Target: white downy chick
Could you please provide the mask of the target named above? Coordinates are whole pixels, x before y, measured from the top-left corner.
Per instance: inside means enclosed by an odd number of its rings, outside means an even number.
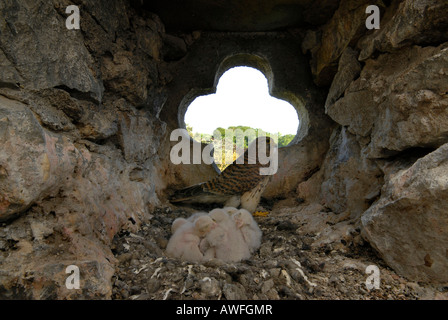
[[[204,257],[202,253],[199,249],[199,245],[202,237],[203,237],[218,225],[208,216],[201,216],[196,219],[194,223],[188,222],[184,222],[176,231],[169,240],[166,250],[166,255],[188,261],[196,262],[203,261]]]
[[[223,226],[223,221],[230,219],[229,215],[222,209],[217,209],[210,210],[209,216],[216,224],[217,222],[217,227],[210,231],[200,243],[200,249],[206,259],[216,258],[216,247],[221,247],[226,245],[228,236],[227,231],[224,225]]]
[[[229,214],[231,216],[235,213],[239,211],[240,210],[234,207],[224,207],[223,210]]]
[[[246,243],[245,243],[241,233],[237,229],[235,223],[231,218],[225,209],[214,209],[209,214],[214,221],[218,223],[218,227],[213,230],[205,237],[204,245],[201,243],[201,247],[209,246],[208,250],[205,255],[208,257],[211,256],[210,251],[214,249],[214,256],[218,259],[228,262],[236,262],[250,258],[250,252]]]
[[[174,220],[171,227],[171,233],[174,234],[177,229],[185,223],[187,222],[190,223],[194,223],[198,217],[206,215],[208,213],[202,212],[199,212],[192,214],[190,217],[186,218],[179,217]]]
[[[251,213],[244,209],[240,209],[238,212],[232,215],[232,219],[235,221],[236,227],[240,232],[251,253],[255,252],[259,248],[261,244],[262,232],[258,226]]]
[[[208,214],[205,212],[197,212],[193,214],[188,218],[185,220],[189,220],[187,221],[194,223],[198,217],[203,216]]]
[[[191,222],[184,218],[176,218],[173,222],[171,228],[171,233],[174,234],[180,227],[186,223],[192,224],[191,223]]]

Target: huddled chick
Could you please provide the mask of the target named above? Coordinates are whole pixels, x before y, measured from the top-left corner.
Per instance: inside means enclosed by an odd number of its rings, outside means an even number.
[[[172,228],[174,232],[167,245],[166,252],[168,256],[179,258],[183,260],[196,262],[204,260],[204,255],[199,249],[199,245],[202,238],[218,225],[207,215],[197,217],[193,222],[183,219],[186,221],[175,219],[176,224]]]
[[[232,219],[233,219],[237,228],[248,248],[251,253],[255,252],[259,248],[261,244],[262,232],[258,226],[251,213],[245,209],[241,209],[232,215]]]
[[[171,227],[172,235],[168,243],[166,251],[167,255],[185,260],[198,262],[215,258],[227,262],[236,262],[250,258],[251,254],[258,249],[261,243],[262,233],[256,222],[248,211],[244,209],[238,209],[231,207],[213,209],[207,214],[203,212],[199,212],[194,214],[188,218],[179,218],[175,219]]]
[[[202,239],[199,247],[205,258],[216,258],[216,248],[226,243],[228,238],[228,233],[224,223],[226,220],[230,220],[230,216],[222,209],[214,209],[208,214],[216,224],[217,222],[217,227],[212,231],[210,232]]]
[[[239,211],[240,210],[234,207],[225,207],[221,210],[223,210],[231,216],[235,213]]]
[[[214,209],[208,214],[218,225],[215,229],[209,232],[201,242],[200,250],[204,250],[204,255],[208,258],[216,258],[223,261],[230,262],[236,262],[250,258],[250,252],[247,245],[245,243],[241,233],[238,230],[234,221],[224,209]]]
[[[173,234],[182,226],[187,223],[187,224],[191,224],[191,222],[186,219],[182,218],[178,218],[174,220],[171,227],[171,233]]]

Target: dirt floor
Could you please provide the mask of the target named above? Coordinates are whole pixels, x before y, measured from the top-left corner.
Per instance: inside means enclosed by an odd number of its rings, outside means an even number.
[[[392,299],[396,300],[409,299],[448,299],[448,288],[409,281],[398,275],[385,264],[361,237],[356,222],[346,217],[328,212],[318,205],[299,205],[290,207],[274,207],[268,216],[255,218],[263,233],[261,246],[251,259],[237,263],[226,263],[216,260],[212,260],[205,263],[189,263],[164,256],[164,250],[171,235],[170,226],[176,217],[188,217],[197,210],[186,208],[166,207],[156,209],[149,224],[143,226],[137,234],[122,232],[114,238],[113,251],[119,262],[114,278],[113,299],[174,299],[178,300],[199,299],[247,299],[251,300],[292,299]],[[367,290],[366,281],[370,275],[366,273],[366,267],[371,265],[378,266],[380,273],[379,289]]]

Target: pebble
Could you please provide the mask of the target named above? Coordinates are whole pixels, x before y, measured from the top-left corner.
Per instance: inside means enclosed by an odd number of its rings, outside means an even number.
[[[275,278],[279,277],[281,272],[281,268],[271,268],[270,270],[269,268],[269,272],[271,276],[271,277]]]
[[[200,282],[201,293],[206,294],[204,295],[208,298],[216,298],[221,295],[221,291],[219,281],[218,281],[214,278],[204,277]]]
[[[128,252],[121,254],[118,256],[117,255],[117,259],[120,263],[124,263],[130,261],[132,258],[132,253]]]
[[[280,231],[293,231],[297,229],[298,228],[297,224],[293,223],[288,220],[284,220],[279,222],[278,222],[277,226],[277,230]]]
[[[156,278],[150,278],[148,281],[146,288],[149,294],[154,293],[159,289],[161,285],[159,280]]]
[[[247,297],[246,292],[244,288],[241,284],[234,284],[226,283],[223,288],[223,293],[224,295],[227,300],[247,300]]]
[[[0,250],[5,251],[6,251],[7,247],[8,249],[7,242],[5,240],[1,239],[0,240]]]
[[[268,279],[270,280],[265,281],[262,286],[261,288],[261,292],[265,294],[269,291],[274,287],[274,281],[272,279]]]

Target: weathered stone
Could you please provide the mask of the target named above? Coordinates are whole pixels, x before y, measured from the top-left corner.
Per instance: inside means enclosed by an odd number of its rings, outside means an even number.
[[[368,157],[377,158],[387,156],[412,147],[427,146],[437,147],[448,140],[448,120],[447,111],[448,99],[446,91],[448,84],[448,48],[446,44],[438,47],[410,47],[393,54],[384,54],[376,60],[368,60],[359,77],[347,89],[344,96],[327,109],[328,113],[335,121],[347,127],[350,132],[363,137],[371,136],[370,142],[364,150]]]
[[[150,106],[159,102],[158,77],[156,55],[160,55],[160,45],[152,48],[154,57],[148,58],[149,53],[144,41],[150,31],[134,38],[135,26],[129,25],[126,1],[84,1],[80,4],[81,14],[81,31],[65,29],[65,7],[72,3],[63,0],[54,4],[41,2],[25,3],[10,0],[0,4],[0,169],[0,220],[6,220],[6,227],[2,229],[0,245],[4,259],[0,259],[0,298],[62,299],[111,298],[111,282],[115,261],[109,247],[114,235],[123,228],[136,232],[142,221],[149,221],[149,212],[158,201],[155,191],[155,155],[164,131],[164,123],[151,115],[152,110],[136,110],[129,102],[143,106],[151,96]],[[81,273],[81,290],[68,290],[65,286],[66,275],[65,268],[69,265],[78,265]],[[150,19],[143,23],[160,40],[164,25]],[[108,83],[104,103],[97,103],[103,99],[103,78]],[[106,69],[102,62],[116,55],[117,61],[106,61]],[[99,80],[101,66],[104,72]]]
[[[101,102],[103,91],[102,81],[98,79],[98,75],[92,59],[84,45],[81,33],[74,30],[68,30],[65,25],[65,19],[57,14],[51,2],[46,1],[28,2],[9,0],[0,4],[0,50],[14,67],[18,74],[9,68],[7,72],[2,74],[1,82],[16,84],[20,80],[20,84],[26,88],[35,90],[59,86],[63,86],[89,95],[95,99]]]
[[[221,290],[220,286],[219,281],[212,277],[212,278],[207,277],[205,278],[200,280],[201,293],[205,295],[205,297],[210,298],[215,298],[215,299],[221,296]]]
[[[76,128],[71,121],[71,119],[61,111],[51,106],[37,102],[30,105],[30,109],[36,114],[39,120],[43,127],[47,128],[53,131],[70,131]]]
[[[266,294],[268,292],[274,287],[274,283],[273,279],[268,279],[270,280],[265,281],[261,287],[261,292]]]
[[[69,175],[73,172],[75,166],[77,154],[76,149],[72,143],[64,136],[58,136],[42,128],[37,120],[27,106],[17,101],[10,100],[0,95],[0,169],[0,183],[0,219],[3,220],[23,211],[37,200],[45,196],[55,188]]]
[[[154,1],[148,0],[138,1],[134,0],[130,2],[140,10],[144,9],[158,14],[166,26],[168,30],[182,30],[186,31],[203,30],[244,32],[263,31],[271,31],[291,27],[306,26],[307,24],[318,25],[325,23],[331,17],[338,6],[339,0],[259,0],[255,2],[242,2],[238,0],[229,0],[223,5],[219,3],[209,2],[198,3],[193,1],[185,1],[177,4],[175,11],[172,4],[162,1]]]
[[[117,111],[114,107],[105,104],[98,106],[85,100],[82,104],[83,116],[79,121],[79,131],[83,137],[83,138],[91,140],[103,140],[108,138],[114,135],[118,132],[118,118]]]
[[[361,66],[357,58],[358,52],[348,47],[342,52],[339,62],[338,67],[338,71],[334,78],[328,94],[327,99],[325,105],[325,109],[326,109],[342,96],[345,90],[356,77],[360,74],[361,70]]]
[[[65,90],[53,88],[51,89],[43,90],[39,91],[39,96],[43,99],[38,99],[35,97],[30,98],[30,104],[32,105],[33,100],[38,100],[38,103],[44,106],[49,105],[58,110],[60,110],[71,119],[75,122],[79,122],[85,115],[85,106],[90,107],[90,104],[86,104],[70,96],[70,94]]]
[[[137,44],[140,49],[154,59],[158,61],[161,57],[161,52],[163,44],[162,40],[162,36],[164,31],[163,25],[158,17],[153,14],[150,19],[137,18],[133,22],[137,39]]]
[[[296,193],[298,197],[297,201],[302,201],[307,203],[311,203],[315,201],[319,201],[320,190],[323,179],[323,170],[319,170],[306,180],[298,184],[297,188]]]
[[[110,1],[104,0],[81,0],[85,13],[88,14],[94,18],[96,22],[100,25],[102,29],[113,36],[115,36],[114,33],[118,30],[123,30],[129,28],[129,14],[127,1],[123,0]],[[63,10],[66,8],[62,6]]]
[[[13,86],[19,86],[23,79],[20,75],[19,73],[12,62],[10,62],[2,50],[0,50],[0,81],[6,84],[7,83]]]
[[[89,151],[84,145],[79,145],[78,148],[82,156],[79,161],[76,175],[72,180],[68,181],[64,189],[64,204],[72,210],[72,217],[65,212],[61,212],[67,220],[63,219],[61,221],[73,226],[83,235],[88,236],[96,229],[100,233],[96,236],[105,243],[109,243],[115,234],[122,228],[136,229],[144,219],[148,219],[148,205],[155,201],[154,189],[146,182],[152,179],[152,171],[145,178],[145,183],[129,181],[129,173],[132,169],[121,156],[121,152],[111,146],[99,146],[96,151]],[[44,207],[47,212],[53,211],[57,213],[62,209],[57,201],[42,201],[38,204]],[[101,192],[97,192],[100,185]]]
[[[284,196],[296,190],[299,183],[303,182],[312,176],[319,168],[320,164],[323,160],[326,151],[328,147],[327,141],[320,141],[320,143],[312,144],[310,140],[306,139],[306,140],[287,148],[283,148],[279,149],[278,162],[278,171],[273,177],[263,194],[264,197],[271,198],[278,196]]]
[[[313,55],[314,55],[321,45],[321,36],[322,36],[321,32],[312,30],[308,30],[303,38],[301,46],[303,54],[307,54],[309,52]]]
[[[448,10],[448,4],[446,1],[432,0],[412,1],[414,0],[406,0],[401,2],[397,1],[393,3],[399,7],[390,15],[391,9],[381,20],[381,27],[359,41],[358,47],[362,49],[360,53],[359,60],[367,60],[376,50],[383,52],[390,52],[413,43],[419,45],[430,45],[439,44],[448,41],[448,17],[446,13]]]
[[[247,296],[244,288],[241,284],[237,283],[238,284],[225,284],[223,288],[223,293],[227,300],[246,300]]]
[[[30,225],[31,225],[31,229],[32,233],[34,239],[39,240],[41,240],[47,237],[53,233],[55,231],[52,228],[45,223],[44,222],[32,221]]]
[[[148,114],[136,110],[131,108],[128,112],[120,112],[118,116],[118,121],[119,127],[117,135],[118,142],[124,154],[125,159],[130,162],[134,162],[138,164],[143,163],[156,153],[159,142],[153,141],[153,137],[156,131],[157,130],[161,130],[157,133],[163,134],[165,129],[163,125],[160,121],[151,119]]]
[[[448,204],[447,200],[448,190],[448,144],[445,144],[435,151],[418,160],[410,167],[391,174],[383,188],[381,198],[362,215],[363,235],[380,254],[385,261],[400,274],[412,280],[446,283],[448,279],[446,271],[448,267],[447,255],[448,241]]]
[[[132,52],[128,51],[119,51],[111,57],[107,55],[103,57],[102,64],[102,71],[106,89],[119,93],[123,97],[127,98],[129,102],[135,105],[141,105],[146,101],[147,97],[148,76],[144,69],[136,64],[133,58]]]
[[[377,5],[382,7],[382,1],[362,0],[364,1],[352,0],[342,0],[337,10],[330,21],[326,25],[322,27],[322,40],[318,49],[311,49],[316,53],[312,56],[311,67],[316,84],[320,86],[325,86],[330,85],[332,80],[338,69],[337,63],[343,51],[349,46],[356,43],[366,30],[365,23],[367,17],[365,10],[368,5]]]
[[[183,39],[170,35],[166,34],[163,38],[163,46],[162,51],[163,59],[166,61],[173,61],[178,60],[185,56],[187,52],[187,50],[185,42]]]
[[[375,198],[379,196],[382,183],[382,173],[374,162],[362,157],[360,147],[354,136],[344,128],[335,130],[330,140],[331,145],[324,163],[323,162],[324,173],[323,182],[321,186],[321,200],[324,205],[330,208],[336,213],[341,213],[347,210],[351,214],[352,218],[358,216],[368,208]]]

